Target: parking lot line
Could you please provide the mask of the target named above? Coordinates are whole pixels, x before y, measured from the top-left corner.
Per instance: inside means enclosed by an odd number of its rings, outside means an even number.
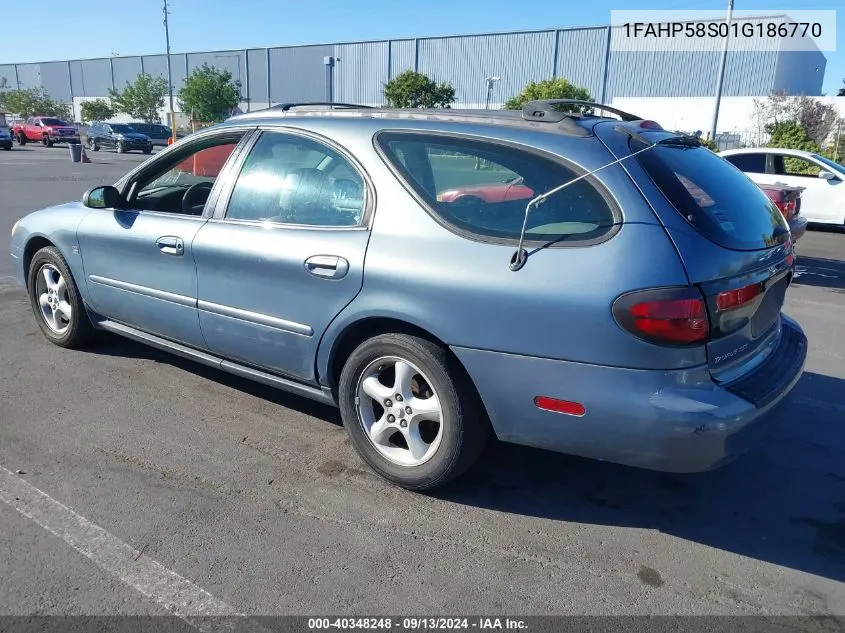
[[[211,620],[196,621],[198,619],[225,616],[241,618],[245,617],[229,605],[116,537],[24,480],[20,476],[0,465],[0,499],[23,515],[62,540],[106,571],[202,631],[215,631],[222,622]]]

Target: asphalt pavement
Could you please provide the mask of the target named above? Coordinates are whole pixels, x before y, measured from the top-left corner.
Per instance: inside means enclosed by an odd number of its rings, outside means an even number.
[[[395,489],[370,472],[350,447],[335,410],[113,337],[85,351],[63,350],[47,342],[38,329],[23,291],[13,285],[6,245],[0,247],[0,505],[0,615],[213,613],[272,614],[656,614],[845,615],[845,232],[810,230],[799,245],[798,277],[787,296],[786,312],[801,321],[811,341],[806,375],[768,423],[769,438],[744,458],[718,471],[697,475],[666,475],[494,442],[474,470],[447,488],[427,496]],[[146,157],[140,154],[90,153],[93,164],[71,164],[67,148],[18,147],[0,154],[0,235],[7,235],[14,221],[30,210],[80,197],[87,187],[112,182]]]

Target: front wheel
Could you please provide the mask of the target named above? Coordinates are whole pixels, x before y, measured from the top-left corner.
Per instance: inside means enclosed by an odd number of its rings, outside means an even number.
[[[121,154],[126,152],[126,148],[124,143],[120,140],[116,145],[116,151]]]
[[[19,145],[23,146],[27,144],[27,140],[25,136],[22,132],[18,134],[18,141]]]
[[[45,247],[35,253],[28,272],[28,287],[32,309],[36,317],[39,327],[48,340],[62,347],[78,347],[91,339],[95,331],[89,319],[77,286],[63,257],[55,247]]]
[[[443,348],[427,340],[403,334],[384,334],[365,341],[348,357],[341,374],[338,393],[343,423],[356,450],[375,471],[396,485],[413,490],[426,490],[441,486],[466,471],[478,458],[486,442],[488,427],[478,395],[462,368]]]

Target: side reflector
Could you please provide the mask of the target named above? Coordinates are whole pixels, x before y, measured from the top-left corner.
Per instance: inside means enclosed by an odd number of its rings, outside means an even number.
[[[535,396],[534,401],[535,405],[540,409],[579,417],[584,415],[586,411],[585,407],[581,404],[576,402],[561,400],[545,396]]]

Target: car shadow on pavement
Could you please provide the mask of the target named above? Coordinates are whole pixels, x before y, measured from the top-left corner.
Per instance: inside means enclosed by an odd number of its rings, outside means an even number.
[[[744,556],[845,582],[845,380],[807,372],[788,398],[768,421],[767,437],[758,447],[721,469],[701,474],[684,475],[660,473],[496,442],[492,442],[481,462],[465,476],[434,495],[438,498],[491,510],[569,522],[654,530]]]
[[[168,364],[206,379],[250,395],[299,412],[338,426],[342,425],[339,411],[334,407],[244,378],[226,372],[155,348],[113,335],[103,333],[102,338],[97,344],[83,349],[93,354],[130,358],[145,359],[164,364]]]
[[[793,282],[797,285],[832,288],[841,290],[845,288],[845,262],[836,260],[810,257],[799,256],[796,260],[796,275]]]

